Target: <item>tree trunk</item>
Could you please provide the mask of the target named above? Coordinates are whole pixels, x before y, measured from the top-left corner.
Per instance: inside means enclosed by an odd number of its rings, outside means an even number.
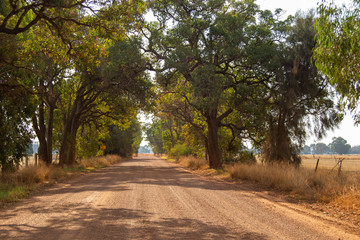
[[[51,164],[52,162],[52,145],[53,127],[53,120],[54,106],[50,105],[48,109],[48,116],[47,133],[47,140],[46,144],[47,152],[47,157],[45,162],[48,164]]]
[[[32,120],[34,129],[38,138],[39,142],[39,147],[38,151],[39,159],[40,159],[45,162],[47,162],[47,156],[48,158],[47,149],[46,131],[46,127],[44,123],[44,113],[45,115],[44,106],[44,102],[41,102],[41,103],[39,107],[38,117],[34,116]]]
[[[59,160],[59,165],[63,166],[64,164],[69,165],[71,165],[75,163],[76,146],[76,137],[77,131],[80,125],[79,122],[79,118],[76,113],[77,113],[78,106],[77,108],[77,102],[75,102],[72,108],[71,113],[64,122],[63,134],[62,135]]]
[[[276,147],[274,155],[274,160],[279,161],[283,161],[284,154],[287,154],[284,152],[283,153],[282,155],[280,151],[285,151],[285,149],[282,149],[283,145],[284,137],[284,123],[282,111],[280,110],[278,122],[276,128],[276,135],[274,136],[275,138],[274,140],[276,141],[275,146]]]
[[[209,167],[211,168],[218,169],[222,168],[221,158],[220,153],[220,151],[218,143],[218,123],[217,119],[215,114],[215,116],[210,116],[207,118],[208,130],[208,147]]]
[[[64,129],[61,142],[60,152],[59,161],[59,165],[63,166],[64,164],[69,165],[71,165],[75,163],[76,143],[76,133],[78,128],[72,123],[74,121],[68,121],[65,126]]]

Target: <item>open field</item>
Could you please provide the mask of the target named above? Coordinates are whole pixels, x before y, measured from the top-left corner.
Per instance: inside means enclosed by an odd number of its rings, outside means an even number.
[[[302,162],[302,166],[306,168],[315,169],[317,159],[320,159],[318,169],[326,169],[330,170],[332,169],[336,166],[335,170],[339,169],[338,168],[338,164],[336,167],[338,160],[343,159],[342,168],[343,171],[360,171],[360,155],[301,155]]]

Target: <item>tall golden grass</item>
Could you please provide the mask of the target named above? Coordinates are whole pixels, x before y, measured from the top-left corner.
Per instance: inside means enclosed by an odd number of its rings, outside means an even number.
[[[314,170],[303,168],[296,168],[286,165],[267,165],[255,164],[251,165],[243,164],[235,164],[233,165],[226,166],[226,169],[232,178],[248,180],[252,182],[258,183],[264,186],[288,192],[300,199],[312,200],[313,201],[329,203],[348,209],[359,214],[360,212],[360,195],[359,191],[360,187],[360,174],[349,172],[343,172],[339,177],[336,171],[322,170],[321,169],[315,173]]]
[[[109,166],[121,160],[121,157],[117,155],[108,155],[104,156],[94,157],[86,159],[82,159],[79,161],[78,166],[86,168],[99,168]]]
[[[343,159],[342,166],[342,170],[347,171],[360,171],[360,155],[301,155],[302,162],[302,166],[307,168],[311,168],[314,169],[316,164],[317,159],[319,159],[319,169],[326,169],[330,170],[335,167],[339,159]]]
[[[184,157],[180,157],[180,159],[178,161],[179,164],[187,168],[189,168],[193,170],[204,170],[208,168],[208,164],[206,160],[202,158],[198,158],[193,156],[186,156]]]
[[[62,168],[58,166],[48,165],[41,163],[37,166],[32,165],[28,167],[22,167],[17,172],[11,173],[4,173],[0,175],[0,205],[6,202],[11,202],[28,195],[33,190],[45,183],[54,183],[70,176],[85,172],[89,172],[95,169],[109,166],[121,160],[121,157],[114,155],[103,156],[80,160],[79,163],[73,166],[69,166]]]
[[[230,177],[234,179],[241,179],[256,183],[266,187],[286,192],[300,200],[305,200],[313,202],[320,202],[329,204],[339,209],[356,214],[360,214],[360,173],[352,171],[342,171],[339,177],[336,169],[330,172],[329,168],[320,168],[316,173],[314,170],[315,165],[310,167],[303,167],[297,168],[287,165],[278,165],[274,164],[270,165],[262,164],[246,164],[236,163],[238,164],[225,165],[224,170],[229,173]],[[206,159],[191,157],[181,157],[178,161],[180,165],[193,170],[205,170],[209,168]]]

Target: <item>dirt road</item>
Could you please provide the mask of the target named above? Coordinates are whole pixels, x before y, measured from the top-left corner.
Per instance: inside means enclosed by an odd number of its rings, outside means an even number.
[[[243,185],[211,181],[187,172],[164,160],[151,157],[139,157],[90,174],[79,177],[68,182],[48,189],[42,193],[0,210],[0,239],[87,239],[241,239],[360,239],[358,231],[331,219],[325,219],[321,216],[294,204],[287,203],[260,191],[255,191]]]

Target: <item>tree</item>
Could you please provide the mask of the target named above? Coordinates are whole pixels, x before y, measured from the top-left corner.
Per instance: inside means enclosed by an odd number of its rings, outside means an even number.
[[[341,119],[333,102],[331,93],[326,80],[317,70],[315,66],[312,62],[312,50],[315,45],[314,14],[310,11],[306,16],[299,13],[295,16],[293,23],[285,27],[284,41],[279,42],[277,52],[274,53],[273,62],[271,67],[275,73],[269,86],[270,90],[270,110],[268,116],[269,131],[263,149],[263,153],[265,160],[270,162],[275,161],[290,163],[296,165],[300,165],[301,159],[298,155],[298,151],[303,145],[306,138],[306,129],[312,123],[315,129],[315,135],[321,138],[326,130],[334,128]]]
[[[29,120],[34,109],[34,107],[31,103],[31,98],[24,89],[0,89],[0,133],[1,131],[0,140],[0,167],[3,172],[15,170],[15,164],[19,162],[26,153],[28,146],[31,141],[32,134],[29,128]]]
[[[18,79],[18,83],[27,88],[29,92],[36,96],[37,108],[32,118],[33,128],[39,141],[39,158],[48,164],[52,164],[54,113],[57,107],[60,96],[58,89],[59,85],[66,79],[67,73],[73,66],[71,59],[67,54],[67,46],[58,38],[52,35],[45,26],[39,23],[35,28],[31,28],[25,33],[18,36],[21,41],[17,55],[17,60],[13,63],[17,67],[25,67],[30,78],[26,81]]]
[[[81,0],[57,1],[38,1],[6,0],[0,2],[0,38],[2,45],[0,52],[0,69],[6,74],[1,74],[0,90],[15,89],[26,89],[27,94],[31,93],[35,97],[38,107],[35,114],[31,115],[33,126],[40,143],[39,155],[41,159],[48,163],[52,162],[53,125],[54,118],[59,119],[55,114],[61,104],[59,100],[64,91],[65,85],[69,86],[75,82],[68,79],[73,78],[79,79],[79,72],[91,71],[100,64],[97,56],[106,55],[106,47],[112,44],[111,40],[124,39],[126,32],[140,26],[140,21],[134,21],[141,18],[141,13],[144,6],[141,1],[104,1]],[[26,77],[21,78],[12,73],[21,71],[25,73]],[[33,99],[29,102],[34,103]]]
[[[77,134],[76,143],[76,159],[89,158],[95,156],[102,156],[104,153],[104,149],[102,149],[104,145],[103,140],[109,137],[109,126],[107,126],[112,124],[111,121],[106,121],[104,118],[104,123],[96,125],[94,124],[85,124],[80,127]]]
[[[357,146],[352,146],[349,152],[351,154],[360,154],[360,145],[355,145]]]
[[[313,152],[315,154],[324,154],[329,152],[330,151],[330,147],[328,146],[324,143],[319,143],[315,144]]]
[[[269,61],[271,54],[270,49],[273,43],[272,34],[269,30],[270,22],[267,14],[261,14],[256,4],[252,1],[232,2],[234,1],[217,1],[190,2],[174,1],[151,1],[153,13],[158,17],[159,24],[153,24],[149,26],[149,33],[144,33],[149,45],[144,50],[158,60],[157,69],[157,81],[162,87],[162,91],[166,93],[176,92],[179,106],[184,109],[188,109],[206,123],[206,148],[208,153],[210,168],[221,168],[222,161],[221,150],[219,146],[219,129],[226,127],[234,130],[235,126],[225,121],[236,113],[235,102],[241,99],[245,102],[251,102],[251,94],[244,96],[240,93],[249,94],[245,91],[241,91],[245,86],[249,87],[260,85],[269,78],[261,69],[261,63]],[[247,129],[243,126],[236,126],[237,130]],[[262,23],[257,25],[257,19]],[[238,121],[242,124],[247,121]]]
[[[347,141],[341,137],[333,137],[331,144],[330,142],[330,147],[333,152],[341,155],[343,154],[347,154],[349,151],[351,147],[348,143],[347,145]]]
[[[132,157],[133,154],[138,152],[142,138],[141,135],[142,135],[140,123],[137,119],[132,119],[129,125],[122,129],[118,126],[114,125],[109,126],[109,138],[106,138],[104,141],[106,148],[104,152],[106,154],[115,154],[119,155],[123,157]]]
[[[40,22],[43,22],[50,27],[54,29],[59,36],[69,44],[71,39],[66,39],[63,28],[67,23],[74,24],[84,27],[99,27],[108,32],[119,30],[122,26],[106,21],[116,15],[121,18],[126,19],[127,24],[133,24],[133,21],[138,17],[142,10],[142,5],[141,1],[123,1],[101,0],[68,0],[64,1],[48,0],[2,0],[0,4],[0,33],[10,34],[14,35],[25,32]],[[79,18],[79,14],[83,15],[87,14],[85,18]],[[130,13],[136,11],[136,15]]]
[[[152,153],[152,151],[150,147],[146,145],[147,146],[140,146],[138,152],[141,153],[146,153],[144,154],[148,153]]]
[[[302,148],[301,153],[302,154],[311,154],[312,152],[311,151],[311,147],[307,145],[306,145]]]
[[[150,147],[151,147],[154,154],[161,154],[165,153],[163,146],[162,129],[160,120],[154,119],[153,118],[153,122],[147,127],[146,132],[146,138],[149,143]]]
[[[320,16],[316,21],[317,41],[314,57],[317,67],[328,77],[330,82],[341,95],[343,105],[347,105],[349,109],[356,112],[358,101],[360,94],[358,88],[360,81],[360,71],[358,67],[360,62],[360,35],[359,31],[360,27],[360,0],[353,0],[351,6],[337,6],[332,2],[322,1],[317,10]],[[359,122],[359,114],[357,113],[355,122]]]
[[[60,152],[60,164],[73,164],[75,160],[76,135],[78,130],[81,125],[91,123],[96,125],[101,117],[107,117],[122,122],[126,122],[129,117],[133,117],[137,109],[146,105],[146,100],[149,95],[151,84],[148,80],[147,76],[144,72],[146,68],[146,64],[138,48],[138,41],[135,39],[129,39],[113,44],[109,49],[109,54],[104,57],[95,58],[94,62],[100,61],[101,65],[97,67],[96,64],[89,67],[89,63],[80,63],[79,70],[76,75],[62,86],[61,110],[63,115],[63,128]]]

